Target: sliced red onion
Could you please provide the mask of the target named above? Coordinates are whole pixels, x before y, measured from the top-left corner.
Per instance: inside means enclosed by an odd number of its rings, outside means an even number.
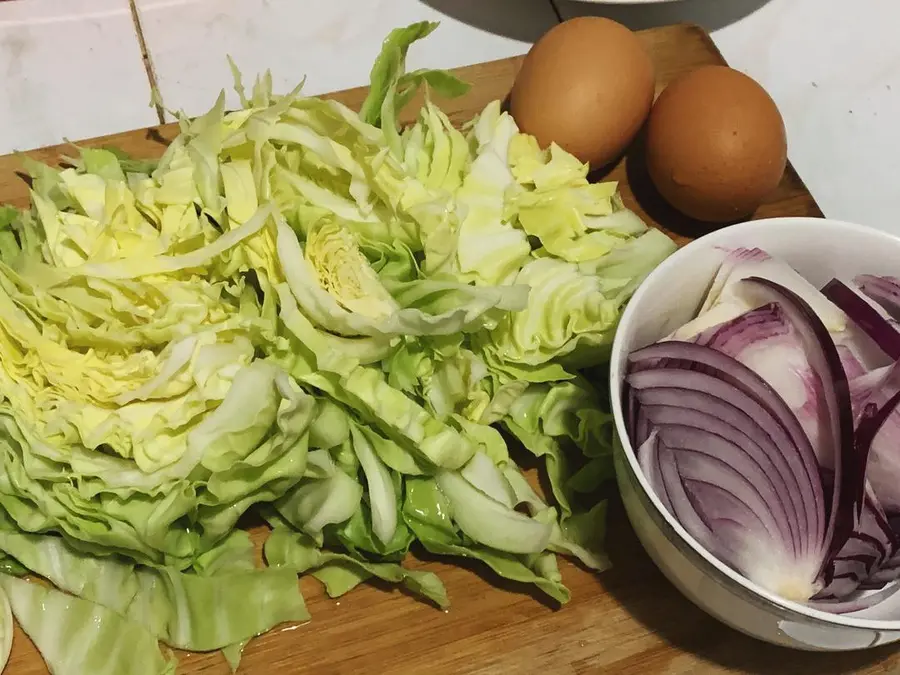
[[[829,565],[824,576],[825,585],[817,599],[832,599],[846,596],[858,589],[878,588],[900,575],[900,569],[887,573],[883,571],[898,549],[898,539],[891,529],[887,519],[871,487],[867,486],[862,514],[853,533]]]
[[[897,410],[900,400],[900,392],[897,392],[879,408],[873,400],[867,403],[860,418],[856,431],[857,455],[861,457],[863,462],[867,462],[875,439],[883,429],[888,420]],[[894,453],[899,450],[895,446]],[[865,463],[862,470],[865,471]]]
[[[743,571],[748,560],[756,559],[772,550],[764,545],[767,541],[762,524],[749,513],[733,496],[723,491],[714,495],[714,500],[703,494],[706,486],[696,481],[690,482],[683,479],[680,463],[683,456],[660,441],[657,445],[661,482],[660,490],[667,495],[672,514],[681,524],[700,544],[714,555]],[[699,513],[695,504],[699,497],[710,506],[708,515]]]
[[[837,279],[833,279],[821,290],[824,295],[847,314],[849,318],[865,332],[891,359],[896,360],[900,359],[900,334],[894,326],[874,307],[865,299],[859,295],[852,289]]]
[[[895,565],[885,565],[874,571],[866,581],[859,588],[879,588],[890,582],[900,579],[900,564]]]
[[[763,262],[770,259],[769,254],[758,248],[740,248],[729,251],[712,282],[704,303],[700,310],[700,314],[706,311],[716,302],[735,268],[744,263],[753,262]]]
[[[739,392],[728,391],[728,385],[705,374],[693,378],[695,383],[708,386],[708,392],[682,388],[651,388],[640,391],[647,409],[642,416],[642,428],[651,423],[659,424],[674,420],[698,428],[704,428],[745,447],[779,492],[786,495],[789,503],[789,526],[795,531],[798,543],[798,554],[805,555],[814,547],[824,527],[824,518],[815,519],[816,509],[823,509],[822,503],[811,490],[805,467],[795,453],[785,452],[784,448],[792,447],[788,436],[769,412],[755,401]],[[813,519],[810,523],[810,511]]]
[[[854,282],[864,294],[876,302],[896,321],[900,321],[900,279],[888,276],[860,275],[854,278]]]
[[[782,530],[781,535],[791,543],[791,550],[798,555],[805,555],[804,538],[806,516],[800,499],[793,496],[798,493],[799,487],[784,458],[762,429],[755,424],[754,420],[737,409],[720,403],[717,399],[699,393],[682,390],[649,390],[644,393],[646,404],[642,406],[641,412],[669,446],[676,447],[664,429],[682,426],[687,427],[695,432],[705,431],[715,436],[708,448],[712,449],[725,443],[733,444],[740,454],[750,459],[754,464],[745,475],[754,476],[769,503],[775,505],[775,512],[787,531]],[[664,398],[668,395],[678,397],[678,403],[685,405],[650,405],[650,400]],[[705,401],[712,408],[723,412],[721,416],[713,415],[707,406],[695,407],[691,404]],[[754,438],[758,438],[766,447],[761,446]],[[735,421],[739,426],[733,426],[728,420]]]
[[[781,337],[790,333],[791,327],[778,304],[770,303],[749,311],[731,320],[700,333],[692,341],[698,344],[712,347],[740,360],[738,356],[747,348],[773,338]]]
[[[633,370],[627,378],[632,389],[661,389],[670,388],[707,394],[706,400],[684,399],[686,405],[710,404],[709,399],[716,399],[726,406],[750,414],[756,421],[765,425],[765,433],[779,449],[772,459],[782,456],[779,465],[791,467],[782,474],[786,482],[792,474],[791,484],[798,486],[792,493],[805,536],[801,543],[801,551],[812,554],[814,548],[820,545],[825,533],[825,504],[818,468],[812,447],[793,413],[768,384],[752,371],[732,358],[711,348],[684,342],[666,341],[634,352],[629,357]],[[674,368],[643,370],[650,364],[661,363],[663,359]],[[648,398],[648,403],[673,403],[670,399]],[[729,409],[720,405],[708,411],[718,414]],[[701,368],[707,372],[685,370],[681,366]],[[673,382],[673,377],[678,379],[678,385]],[[675,398],[682,394],[675,391]]]
[[[729,251],[716,273],[702,306],[700,308],[701,315],[716,304],[729,282],[734,282],[732,277],[739,272],[740,268],[748,263],[752,270],[752,263],[762,263],[771,260],[771,256],[760,248],[737,248]]]
[[[897,579],[897,576],[888,575],[884,580],[878,580],[878,576],[883,574],[887,568],[883,568],[874,572],[865,580],[859,584],[856,589],[857,592],[864,591],[870,591],[882,589],[890,583]]]
[[[786,597],[802,601],[815,592],[817,571],[815,559],[799,560],[783,549],[779,539],[773,537],[755,509],[736,494],[727,483],[721,484],[684,475],[684,487],[692,505],[714,535],[720,558],[728,563],[751,580]],[[679,470],[688,475],[693,467],[685,466],[685,460],[690,454],[676,453]]]
[[[714,482],[719,477],[714,469],[725,469],[721,461],[717,467],[705,457],[699,458],[689,452],[677,452],[677,463],[687,496],[694,508],[721,541],[737,556],[749,549],[770,549],[771,542],[776,540],[772,529],[753,502],[758,498],[746,492],[739,494],[730,485],[734,472],[727,476],[724,485]],[[726,534],[719,530],[724,527]]]
[[[835,560],[832,564],[835,574],[829,577],[821,599],[836,599],[848,596],[860,588],[861,580],[868,577],[875,562],[871,556],[863,556],[853,557],[849,556]]]
[[[900,514],[900,413],[898,401],[900,394],[900,363],[888,368],[873,372],[851,382],[852,399],[859,419],[857,435],[868,434],[868,462],[867,477],[881,505],[888,514]],[[874,405],[878,410],[877,417],[871,415],[867,423],[863,424],[863,413]]]
[[[854,351],[847,344],[836,344],[844,370],[847,376],[848,380],[863,376],[869,372],[865,365],[861,362]]]
[[[821,407],[822,396],[820,383],[810,365],[802,338],[787,317],[779,304],[769,303],[740,315],[719,325],[707,329],[693,336],[691,342],[711,347],[736,359],[758,375],[781,396],[796,416],[813,448],[818,447],[819,436],[823,433]],[[833,459],[829,456],[818,460],[830,463]]]
[[[860,594],[851,597],[838,600],[817,600],[807,603],[812,607],[819,610],[836,614],[842,614],[855,612],[872,607],[882,602],[896,593],[900,588],[900,584],[893,584],[877,591]]]
[[[859,419],[866,404],[870,402],[878,403],[879,401],[884,402],[900,389],[900,362],[871,371],[850,380],[850,396],[855,419]]]
[[[740,499],[764,525],[771,538],[780,538],[787,550],[795,551],[799,546],[792,538],[784,503],[774,489],[767,475],[741,447],[713,433],[687,426],[662,424],[654,426],[661,441],[678,452],[683,478],[720,485]]]
[[[876,493],[870,484],[866,483],[864,500],[853,532],[841,549],[830,562],[824,576],[825,586],[817,598],[832,600],[845,597],[859,589],[878,589],[900,577],[900,540],[880,504]],[[862,458],[869,454],[875,439],[900,402],[899,392],[879,408],[874,402],[866,403],[860,415],[855,437],[856,451]],[[829,483],[834,477],[826,474],[823,479]]]
[[[820,440],[833,461],[834,481],[828,525],[823,543],[828,552],[822,566],[840,550],[854,529],[854,516],[860,512],[865,490],[865,456],[860,457],[854,446],[854,424],[848,381],[835,345],[826,327],[807,303],[793,292],[769,280],[751,276],[742,282],[752,287],[756,296],[764,302],[778,302],[803,343],[811,367],[819,382],[827,418],[825,427],[830,433]]]
[[[663,482],[660,465],[658,437],[655,431],[639,446],[636,454],[643,473],[653,488],[654,492],[669,512],[675,515]]]
[[[664,506],[701,545],[750,579],[781,595],[835,613],[858,610],[880,601],[900,588],[900,507],[895,524],[886,505],[900,502],[900,330],[873,305],[839,280],[828,283],[821,296],[804,290],[808,284],[779,269],[770,279],[747,275],[746,262],[770,264],[764,251],[744,250],[732,253],[718,273],[704,307],[712,306],[724,289],[754,309],[712,328],[702,329],[687,342],[669,339],[631,353],[624,391],[626,425],[642,469]],[[867,466],[896,455],[893,494],[877,480],[867,482]],[[870,286],[891,299],[900,310],[900,280],[861,280]],[[833,337],[813,306],[827,314]],[[886,369],[883,352],[897,363]]]
[[[700,544],[714,555],[725,560],[730,560],[731,556],[729,551],[725,549],[722,543],[714,534],[710,527],[700,516],[686,493],[679,469],[676,455],[673,450],[661,442],[657,442],[657,450],[659,461],[661,489],[666,495],[673,515],[678,521]]]
[[[705,372],[674,367],[631,372],[626,378],[639,407],[637,429],[651,429],[639,451],[642,468],[650,465],[651,439],[659,441],[660,480],[652,476],[653,468],[644,470],[658,495],[665,491],[672,513],[703,546],[751,579],[781,593],[804,600],[815,592],[822,550],[821,543],[825,519],[820,483],[813,483],[790,438],[771,411],[732,384]],[[691,354],[711,353],[715,360],[732,360],[708,348],[686,343],[675,343]],[[806,521],[820,525],[816,529],[802,528],[793,499],[794,494]],[[792,487],[788,487],[773,458],[777,458]],[[775,446],[772,435],[791,449],[786,451]],[[687,363],[683,357],[665,360],[675,365]],[[808,449],[809,464],[816,461]],[[664,342],[666,350],[671,351],[674,345]],[[815,499],[814,488],[818,484],[819,498]],[[810,532],[817,532],[818,539],[810,538]],[[703,404],[712,402],[712,411]],[[723,420],[711,414],[722,413]]]
[[[632,353],[629,358],[633,373],[659,366],[694,370],[712,374],[715,378],[727,383],[743,392],[770,412],[789,436],[793,445],[799,448],[806,470],[807,482],[815,483],[818,476],[818,468],[813,447],[794,413],[772,387],[755,372],[732,357],[716,349],[686,342],[674,341],[665,341],[644,348]]]
[[[626,381],[623,386],[622,398],[623,404],[623,411],[626,427],[629,437],[633,440],[637,437],[636,430],[638,407],[638,403],[631,388]]]

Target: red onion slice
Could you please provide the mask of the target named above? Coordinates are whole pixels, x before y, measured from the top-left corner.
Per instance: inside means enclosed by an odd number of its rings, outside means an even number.
[[[884,566],[872,573],[868,579],[860,585],[860,588],[879,588],[890,582],[900,579],[900,564],[892,566]]]
[[[802,496],[802,482],[797,475],[803,475],[803,468],[795,458],[793,470],[778,445],[787,443],[787,437],[765,410],[752,401],[747,401],[746,409],[740,409],[705,393],[681,389],[652,389],[643,391],[645,418],[654,424],[681,424],[709,431],[735,443],[745,451],[761,469],[779,498],[779,505],[784,509],[793,542],[798,542],[796,550],[797,555],[806,555],[810,549],[808,517]],[[747,410],[758,413],[754,416],[747,415]]]
[[[791,439],[791,444],[798,449],[800,460],[804,466],[806,477],[802,483],[811,486],[816,505],[816,513],[825,511],[824,500],[819,479],[819,470],[814,449],[796,416],[774,389],[756,373],[735,359],[717,350],[692,343],[676,341],[665,341],[633,352],[629,357],[632,373],[655,367],[663,358],[667,367],[683,369],[688,368],[712,374],[717,379],[737,388],[772,414]],[[821,540],[820,534],[824,532],[824,524],[812,523],[813,537]]]
[[[882,602],[896,593],[900,588],[900,584],[894,584],[877,591],[838,600],[816,600],[808,603],[812,608],[836,614],[844,614],[858,611],[872,607]]]
[[[777,592],[803,601],[816,592],[821,552],[821,540],[810,540],[808,530],[800,530],[790,495],[807,493],[807,504],[816,506],[808,475],[788,437],[769,410],[733,386],[707,373],[676,368],[659,368],[629,373],[627,380],[639,407],[638,429],[650,429],[648,439],[640,446],[641,467],[649,465],[650,439],[659,439],[662,489],[670,499],[671,512],[705,548],[749,578]],[[772,457],[779,458],[795,489],[789,490],[772,461],[757,443],[723,420],[714,418],[702,406],[704,399],[713,401],[716,412],[725,412],[725,419],[735,419],[768,446]],[[788,450],[779,450],[753,417],[746,415],[747,408],[755,413],[788,444]],[[807,521],[824,524],[824,513],[807,515]],[[656,481],[652,468],[644,470],[653,485]],[[794,472],[786,459],[793,458]]]
[[[856,529],[829,565],[824,575],[825,585],[817,599],[831,599],[843,597],[860,588],[879,588],[900,574],[900,570],[895,573],[882,573],[884,566],[897,551],[898,541],[891,529],[886,517],[870,487],[867,487],[863,511]]]
[[[833,279],[821,290],[825,296],[846,313],[848,317],[862,329],[891,359],[896,360],[900,359],[900,332],[866,300],[861,297],[852,289],[837,279]]]
[[[829,563],[823,577],[826,584],[816,599],[834,600],[844,598],[858,589],[879,588],[900,577],[900,568],[897,554],[900,549],[900,539],[894,531],[871,485],[867,482],[865,486],[864,499],[853,531],[846,542]],[[871,402],[866,404],[860,416],[855,438],[856,452],[863,458],[868,455],[874,440],[889,417],[900,403],[900,392],[880,407]],[[822,478],[827,482],[833,481],[833,476],[826,473]]]
[[[643,403],[694,407],[719,416],[735,426],[750,429],[762,425],[763,431],[751,431],[751,435],[769,452],[785,483],[791,487],[788,494],[794,505],[799,525],[799,555],[815,555],[820,548],[825,526],[825,508],[819,472],[812,449],[796,418],[779,397],[754,373],[730,357],[709,348],[688,343],[669,341],[634,352],[630,358],[638,368],[647,363],[660,363],[662,358],[673,365],[694,364],[707,369],[710,373],[676,368],[662,368],[632,372],[628,376],[629,386]]]
[[[626,429],[629,436],[633,442],[636,437],[636,430],[638,407],[638,403],[631,388],[626,380],[623,386],[622,396],[623,406],[623,414],[625,421]]]
[[[661,478],[664,492],[668,495],[672,514],[698,543],[719,559],[743,572],[747,559],[758,559],[765,548],[754,543],[767,541],[762,524],[743,509],[734,497],[723,491],[713,495],[715,500],[701,494],[701,499],[709,505],[709,514],[705,515],[698,511],[695,505],[699,493],[703,492],[705,486],[695,481],[688,492],[688,481],[683,480],[680,462],[684,455],[670,448],[660,441],[657,445]]]
[[[700,311],[701,314],[709,309],[717,302],[729,279],[737,267],[745,263],[763,262],[770,259],[768,253],[758,248],[739,248],[729,251],[719,268],[714,278]]]
[[[636,454],[642,471],[650,484],[654,492],[663,505],[671,514],[675,515],[662,478],[659,455],[659,446],[657,434],[653,432],[639,447]]]
[[[791,328],[779,304],[771,303],[749,311],[731,320],[702,332],[691,340],[697,344],[711,347],[736,358],[747,348],[767,340],[790,334]]]
[[[691,454],[676,452],[679,470],[684,474],[684,488],[693,506],[714,536],[720,558],[752,581],[785,597],[796,600],[805,600],[816,591],[817,564],[815,559],[799,560],[783,550],[778,539],[773,538],[756,511],[733,491],[732,486],[688,476],[694,467],[687,466],[685,461]],[[710,466],[707,461],[702,466]]]
[[[866,405],[871,402],[881,405],[895,393],[900,390],[900,362],[892,365],[876,369],[859,376],[850,381],[851,404],[853,408],[855,418],[858,422]]]
[[[813,372],[818,377],[823,395],[824,410],[827,416],[825,427],[830,433],[821,440],[832,460],[835,475],[828,524],[822,545],[828,553],[823,560],[823,571],[826,564],[841,548],[854,529],[854,518],[860,511],[865,489],[865,456],[860,457],[854,446],[854,423],[849,391],[849,384],[836,347],[826,327],[807,303],[793,292],[769,280],[751,276],[742,282],[752,288],[755,296],[763,303],[778,302],[802,341]]]
[[[867,477],[881,505],[888,514],[900,513],[900,413],[896,398],[900,391],[900,362],[893,366],[873,372],[851,382],[852,399],[859,419],[857,433],[869,434]],[[862,420],[865,411],[875,405],[879,409],[877,430],[872,430],[873,420],[864,426]]]
[[[657,442],[657,449],[662,489],[667,496],[672,514],[685,529],[705,548],[718,558],[726,560],[730,558],[729,552],[725,550],[706,522],[700,517],[685,490],[674,451],[661,442]]]
[[[888,276],[860,275],[854,278],[854,282],[864,294],[879,304],[895,321],[900,321],[900,279]]]
[[[781,457],[776,448],[772,447],[767,451],[743,432],[724,421],[705,412],[687,407],[643,405],[642,412],[667,445],[677,448],[693,447],[702,442],[697,435],[704,433],[710,437],[708,442],[704,443],[704,451],[720,452],[719,457],[734,462],[735,467],[747,463],[745,477],[750,478],[766,501],[779,524],[779,531],[784,540],[790,542],[790,550],[797,555],[805,554],[797,511],[790,495],[797,490],[796,480],[786,483],[771,456]],[[687,433],[694,445],[678,444],[669,431],[674,430],[682,436]],[[687,399],[695,399],[687,391]],[[651,391],[646,394],[651,395],[657,392]],[[684,431],[677,427],[685,427]]]
[[[799,421],[813,448],[818,448],[818,437],[823,433],[822,426],[821,403],[823,399],[819,379],[811,367],[802,337],[778,303],[769,303],[740,315],[719,325],[708,328],[692,337],[691,341],[720,351],[742,363],[762,378],[788,405]],[[834,459],[827,452],[825,457],[817,458],[829,465]],[[741,285],[742,296],[747,294],[745,287]]]
[[[900,392],[897,392],[879,408],[872,400],[866,404],[857,426],[855,434],[856,452],[863,463],[863,471],[865,472],[867,462],[875,440],[890,418],[897,410],[900,405]],[[895,447],[892,451],[896,452],[900,449]],[[860,514],[862,510],[862,504],[860,504]],[[865,475],[862,480],[865,481]]]
[[[892,359],[900,360],[900,332],[878,309],[841,282],[831,281],[821,295],[792,290],[785,274],[769,279],[741,274],[739,280],[723,266],[715,281],[755,309],[693,336],[690,342],[667,340],[631,353],[623,391],[626,426],[642,470],[665,507],[702,546],[751,580],[779,594],[833,612],[853,611],[895,592],[900,573],[900,535],[881,503],[878,488],[867,481],[868,459],[882,456],[880,438],[900,405],[900,363],[872,374],[863,372],[886,362],[876,345]],[[833,338],[813,307],[840,317],[847,330]],[[900,478],[900,422],[894,446]],[[866,344],[872,360],[863,362],[855,353]],[[897,371],[897,389],[884,392]],[[845,362],[854,374],[852,396]],[[794,377],[801,388],[784,377],[785,368]],[[900,309],[900,281],[897,285],[896,307]],[[756,251],[746,251],[745,255],[756,262]],[[848,326],[838,308],[853,320]],[[900,505],[900,479],[895,489]]]
[[[729,442],[696,429],[669,427],[660,427],[660,439],[676,451],[682,478],[686,484],[699,483],[713,485],[726,492],[739,502],[748,515],[762,526],[770,542],[780,542],[782,548],[793,553],[794,542],[792,542],[784,513],[776,513],[770,506],[779,499],[772,491],[760,487],[761,473],[737,447],[729,447]],[[695,509],[702,514],[709,515],[709,503],[699,505],[695,502]]]
[[[868,577],[875,562],[874,557],[863,555],[840,558],[832,563],[835,574],[829,579],[828,584],[821,593],[823,599],[837,599],[848,596],[859,589],[862,580]]]

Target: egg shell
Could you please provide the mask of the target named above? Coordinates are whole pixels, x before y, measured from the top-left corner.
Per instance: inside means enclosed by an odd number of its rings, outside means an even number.
[[[787,159],[787,146],[784,122],[776,104],[764,89],[749,76],[724,66],[707,66],[676,78],[659,96],[651,111],[647,126],[647,166],[650,176],[661,195],[678,210],[695,219],[708,222],[729,222],[750,216],[767,196],[776,189],[783,175]]]
[[[633,139],[646,119],[653,101],[655,82],[654,69],[650,57],[635,34],[623,25],[608,19],[596,17],[580,17],[559,24],[546,33],[527,53],[510,95],[510,111],[522,131],[535,136],[542,147],[548,147],[553,142],[595,168],[615,160]]]

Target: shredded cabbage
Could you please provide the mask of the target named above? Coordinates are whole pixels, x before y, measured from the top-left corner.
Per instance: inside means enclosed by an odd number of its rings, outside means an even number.
[[[575,497],[610,475],[610,418],[581,367],[603,366],[622,307],[648,271],[674,247],[623,206],[614,183],[589,184],[588,167],[556,146],[542,151],[494,101],[463,130],[457,130],[427,94],[458,95],[468,86],[442,70],[405,71],[407,49],[437,26],[424,22],[391,32],[372,70],[372,87],[360,113],[299,91],[276,95],[266,74],[246,93],[235,70],[241,109],[226,113],[223,97],[198,119],[179,118],[181,133],[159,160],[135,160],[113,150],[83,149],[62,169],[26,162],[32,181],[30,209],[0,209],[0,572],[0,584],[14,614],[56,672],[172,672],[156,641],[187,650],[222,649],[234,668],[248,639],[280,622],[308,618],[294,576],[310,571],[336,597],[369,577],[400,584],[443,607],[450,601],[436,575],[402,565],[412,545],[435,554],[475,558],[510,580],[533,584],[561,603],[569,598],[553,554],[573,555],[602,570],[603,503]],[[253,508],[274,528],[264,548],[269,568],[257,569],[239,518]],[[554,504],[536,494],[514,461],[518,446],[545,459]],[[399,112],[423,85],[427,96],[413,124],[400,129]],[[14,577],[27,573],[42,577],[55,588]],[[11,636],[7,620],[0,628],[0,652]]]

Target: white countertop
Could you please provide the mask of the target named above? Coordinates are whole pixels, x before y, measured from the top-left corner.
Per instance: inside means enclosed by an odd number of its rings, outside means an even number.
[[[159,120],[150,103],[149,69],[168,108],[197,113],[211,106],[219,90],[232,86],[225,55],[231,54],[247,78],[269,67],[277,87],[289,89],[307,75],[306,91],[316,93],[363,84],[382,40],[391,28],[422,19],[441,20],[441,28],[410,53],[410,66],[452,67],[519,54],[559,19],[589,13],[609,16],[637,28],[689,20],[707,27],[730,64],[761,81],[779,104],[788,128],[790,159],[827,216],[877,226],[900,234],[900,190],[894,186],[900,179],[900,47],[893,32],[900,23],[900,5],[894,0],[856,0],[852,7],[844,0],[702,0],[628,6],[601,5],[558,0],[486,0],[134,0],[143,35],[140,41],[129,0],[18,0],[0,3],[0,65],[5,95],[0,101],[0,153],[148,126]]]

